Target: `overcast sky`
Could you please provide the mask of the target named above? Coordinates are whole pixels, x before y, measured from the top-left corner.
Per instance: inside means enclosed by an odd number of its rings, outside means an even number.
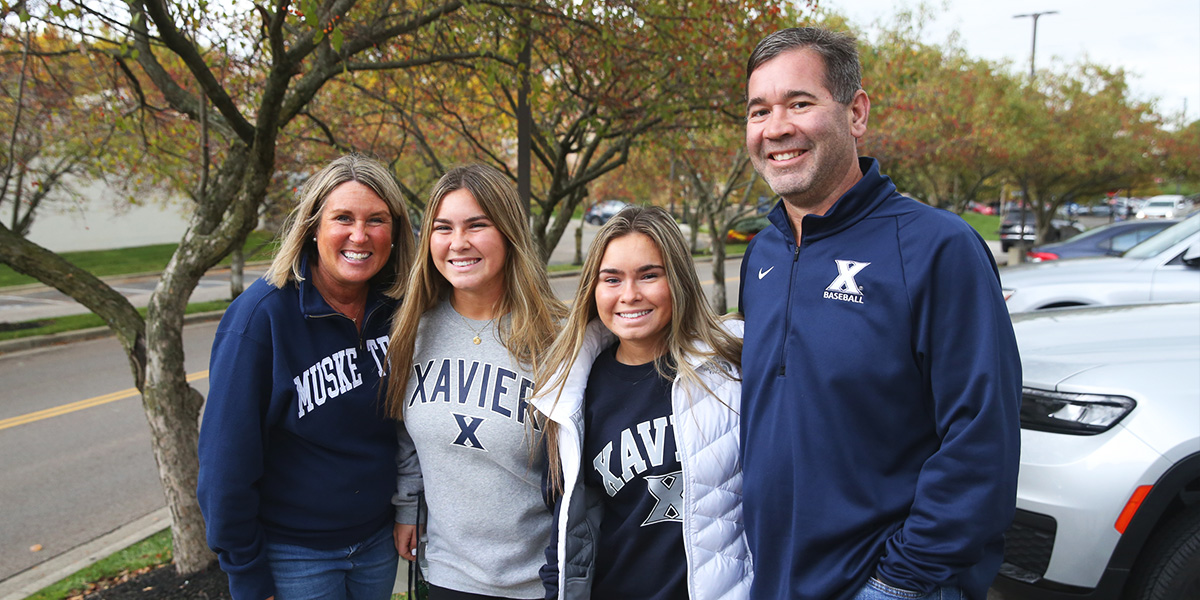
[[[1139,99],[1157,99],[1158,113],[1173,117],[1186,107],[1187,122],[1200,119],[1200,0],[1014,0],[1008,1],[948,0],[945,10],[939,2],[932,3],[940,17],[928,28],[926,42],[939,44],[955,29],[961,34],[961,41],[971,56],[993,60],[1008,59],[1020,72],[1028,73],[1032,31],[1032,18],[1014,19],[1014,15],[1057,10],[1058,14],[1041,16],[1038,21],[1036,64],[1039,70],[1048,67],[1061,71],[1065,64],[1085,59],[1106,65],[1124,67],[1130,74],[1131,88]],[[918,3],[912,0],[821,0],[822,6],[848,16],[855,24],[868,30],[875,20],[890,18],[899,7],[914,7]]]

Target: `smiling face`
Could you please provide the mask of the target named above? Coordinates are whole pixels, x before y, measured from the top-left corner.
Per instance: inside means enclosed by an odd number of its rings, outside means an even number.
[[[507,253],[507,242],[504,236],[484,212],[471,192],[465,189],[458,189],[447,194],[442,200],[433,221],[430,239],[430,253],[435,267],[453,288],[453,303],[461,310],[462,301],[487,307],[495,306],[504,293],[504,270]]]
[[[762,64],[750,76],[747,88],[747,147],[754,167],[790,207],[822,214],[861,177],[857,159],[856,139],[865,134],[869,102],[864,92],[859,90],[848,106],[837,102],[826,87],[824,59],[812,49],[801,48],[784,52]]]
[[[392,241],[392,216],[387,204],[369,188],[357,182],[349,181],[334,188],[325,200],[316,229],[316,244],[319,258],[313,273],[314,286],[327,298],[340,300],[365,293],[369,282],[388,262]]]
[[[672,298],[661,252],[652,240],[644,234],[635,232],[613,239],[608,244],[601,259],[594,296],[600,320],[621,340],[616,355],[619,362],[634,365],[646,364],[665,353],[664,341],[672,316]]]

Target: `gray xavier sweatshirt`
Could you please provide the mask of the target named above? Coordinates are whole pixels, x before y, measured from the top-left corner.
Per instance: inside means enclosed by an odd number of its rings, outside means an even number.
[[[427,539],[421,566],[427,580],[437,586],[464,592],[511,598],[540,598],[544,594],[538,571],[545,562],[543,552],[551,537],[552,516],[542,499],[540,490],[544,457],[531,458],[531,449],[536,447],[536,433],[529,424],[526,403],[533,387],[533,375],[510,357],[490,322],[465,319],[445,300],[426,313],[420,322],[405,398],[405,419],[398,427],[397,523],[416,523],[418,493],[424,491],[428,508]],[[482,343],[476,346],[471,339],[478,333]]]

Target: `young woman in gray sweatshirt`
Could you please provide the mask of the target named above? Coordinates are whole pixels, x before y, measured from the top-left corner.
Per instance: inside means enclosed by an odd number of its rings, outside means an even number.
[[[423,492],[428,507],[426,543],[420,563],[432,600],[470,598],[534,599],[544,596],[538,573],[551,532],[552,518],[539,492],[544,466],[527,403],[538,358],[552,342],[566,308],[552,293],[515,189],[505,176],[488,165],[470,165],[450,170],[435,186],[427,207],[405,301],[394,322],[388,356],[392,375],[388,400],[389,413],[399,421],[396,545],[403,559],[414,560],[419,537],[417,517],[418,499]]]

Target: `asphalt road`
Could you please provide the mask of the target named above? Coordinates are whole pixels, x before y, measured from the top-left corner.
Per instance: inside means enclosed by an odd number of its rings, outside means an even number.
[[[157,468],[151,450],[149,429],[123,352],[116,339],[111,337],[0,356],[0,452],[0,576],[1,580],[76,547],[164,506]],[[185,336],[186,367],[189,374],[206,372],[208,352],[216,326],[215,322],[188,327]],[[202,392],[207,392],[206,376],[192,383]]]
[[[0,477],[0,581],[79,546],[165,506],[151,449],[149,430],[121,348],[113,337],[4,355],[0,356]],[[184,335],[187,374],[197,389],[206,394],[209,352],[216,327],[216,322],[187,326]],[[576,277],[552,278],[554,293],[565,300],[574,296]],[[736,299],[739,258],[726,262],[728,298]],[[696,266],[702,282],[711,282],[711,263]]]

